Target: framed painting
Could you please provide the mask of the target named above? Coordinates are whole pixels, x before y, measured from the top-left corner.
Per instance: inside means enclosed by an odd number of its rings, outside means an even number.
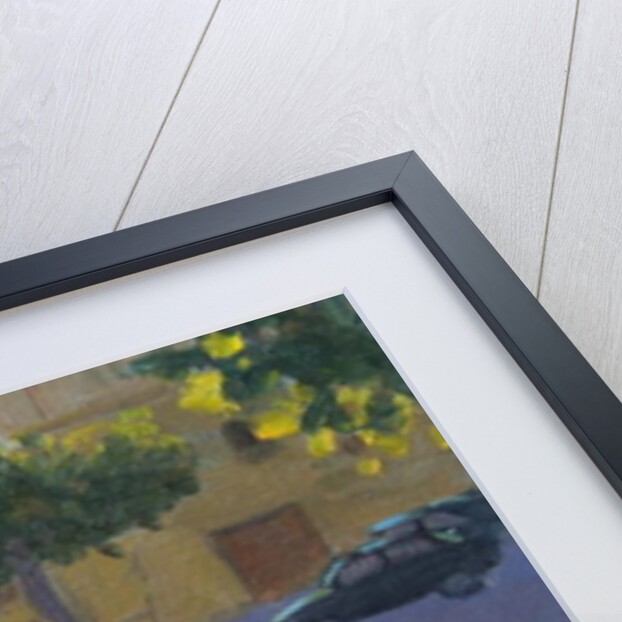
[[[0,619],[114,622],[165,620],[230,622],[489,621],[619,620],[622,603],[616,584],[622,545],[619,495],[622,491],[622,405],[430,172],[411,152],[0,264],[0,490]]]

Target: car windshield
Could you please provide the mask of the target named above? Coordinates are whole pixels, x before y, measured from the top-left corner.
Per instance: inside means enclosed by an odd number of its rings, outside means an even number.
[[[435,511],[428,514],[421,519],[421,522],[425,529],[430,531],[454,528],[459,528],[469,523],[469,519],[459,515],[441,511]]]

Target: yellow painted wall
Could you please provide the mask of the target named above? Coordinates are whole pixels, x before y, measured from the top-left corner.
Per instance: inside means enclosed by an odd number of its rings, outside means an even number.
[[[321,459],[309,457],[302,437],[283,438],[267,452],[244,459],[227,445],[220,434],[220,419],[176,410],[174,393],[165,392],[151,401],[159,423],[168,430],[189,436],[201,443],[200,474],[201,492],[183,500],[164,519],[165,528],[158,532],[136,530],[118,539],[127,554],[121,559],[108,558],[94,552],[67,567],[49,566],[48,573],[80,622],[221,622],[235,616],[252,604],[250,596],[235,573],[216,551],[210,538],[212,531],[243,522],[289,503],[299,503],[333,552],[348,549],[362,541],[369,524],[388,515],[414,507],[435,497],[459,492],[473,484],[450,452],[441,451],[415,430],[413,451],[406,458],[390,460],[384,473],[371,477],[360,476],[353,468],[355,457],[340,453]],[[31,609],[17,598],[0,611],[1,622],[38,622]],[[90,409],[82,405],[80,416],[56,417],[54,429],[66,429],[85,420],[111,415],[102,411],[101,403],[94,403]]]

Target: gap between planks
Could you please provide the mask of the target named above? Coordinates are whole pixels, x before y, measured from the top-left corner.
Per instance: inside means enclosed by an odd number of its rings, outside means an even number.
[[[535,289],[535,295],[538,300],[540,299],[542,280],[545,263],[545,258],[551,215],[552,205],[554,194],[563,128],[565,116],[572,61],[575,42],[580,3],[580,0],[576,0],[569,50],[565,81],[563,91],[559,123],[558,128],[552,172],[550,190],[547,205],[543,230],[541,251],[540,256],[540,262]]]
[[[113,231],[117,231],[126,212],[132,198],[164,128],[170,116],[172,110],[191,69],[204,40],[217,12],[222,0],[217,0],[213,10],[209,17],[194,49],[187,66],[183,73],[179,84],[166,111],[142,165],[116,221],[114,226]]]

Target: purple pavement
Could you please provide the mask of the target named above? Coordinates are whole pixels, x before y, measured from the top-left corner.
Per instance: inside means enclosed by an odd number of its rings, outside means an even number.
[[[434,594],[396,609],[368,618],[365,622],[570,622],[568,618],[513,540],[507,540],[503,547],[503,562],[488,574],[487,588],[467,598],[450,599]],[[293,596],[276,603],[261,605],[249,610],[245,615],[237,618],[234,622],[267,622],[288,603],[292,601]]]

